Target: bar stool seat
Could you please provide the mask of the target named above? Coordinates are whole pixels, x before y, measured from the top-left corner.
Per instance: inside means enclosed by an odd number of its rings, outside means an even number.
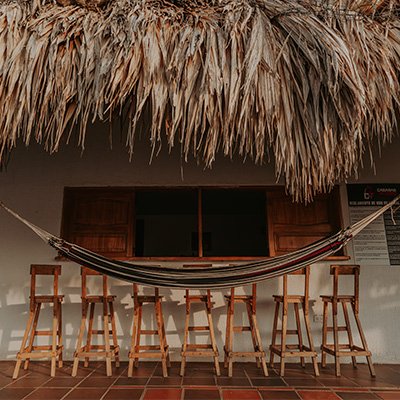
[[[133,284],[134,315],[130,350],[128,356],[129,360],[128,369],[128,377],[132,377],[133,373],[133,366],[138,367],[140,358],[148,358],[152,359],[157,358],[161,358],[162,369],[164,378],[168,376],[168,367],[170,366],[169,349],[167,342],[163,315],[162,310],[162,302],[163,296],[159,296],[159,288],[154,288],[154,295],[143,295],[139,294],[139,289],[137,284]],[[154,304],[154,313],[157,329],[142,329],[143,304]],[[158,336],[159,344],[151,345],[141,345],[141,335],[149,335]]]
[[[224,350],[225,354],[224,359],[224,366],[228,368],[228,376],[232,378],[233,370],[233,362],[236,357],[255,357],[257,366],[262,368],[264,375],[268,377],[268,372],[265,359],[266,355],[263,349],[262,343],[258,327],[256,315],[256,284],[252,284],[252,295],[239,295],[235,294],[235,289],[231,287],[231,294],[225,296],[227,303],[227,312],[226,333]],[[244,352],[233,351],[233,339],[234,333],[241,333],[246,331],[250,332],[254,351]],[[245,304],[249,323],[249,326],[234,326],[234,311],[236,303],[240,303]]]
[[[310,267],[308,266],[302,269],[283,276],[283,295],[272,295],[275,302],[275,310],[272,335],[272,341],[270,347],[270,366],[274,367],[274,355],[280,356],[280,375],[284,376],[286,359],[290,357],[299,357],[303,368],[305,365],[305,357],[309,357],[312,359],[315,375],[319,377],[319,371],[317,361],[317,354],[314,348],[309,319],[309,281]],[[288,275],[304,275],[304,294],[288,294]],[[296,323],[296,329],[288,329],[289,304],[292,304]],[[304,322],[308,340],[308,347],[303,342],[300,314],[300,305],[303,312]],[[293,344],[287,344],[287,335],[292,335],[297,337],[297,343]],[[281,329],[278,329],[278,319],[281,304],[282,310]],[[280,335],[280,344],[276,344],[277,335]]]
[[[29,318],[23,338],[20,350],[17,355],[17,360],[13,375],[13,379],[18,378],[20,367],[24,359],[24,369],[28,369],[30,359],[35,359],[51,357],[51,366],[50,375],[54,378],[56,370],[56,364],[58,360],[58,367],[62,367],[63,363],[62,358],[63,347],[62,342],[62,303],[64,296],[58,294],[58,283],[61,272],[61,265],[44,265],[32,264],[30,268],[31,279],[30,296],[30,305]],[[53,310],[52,329],[48,330],[38,330],[37,328],[41,310],[44,303],[49,304],[53,304]],[[53,295],[36,295],[36,280],[37,276],[52,276],[53,280]],[[51,337],[51,345],[34,345],[35,336],[47,336]]]
[[[354,369],[357,367],[356,356],[365,356],[367,361],[371,376],[375,376],[375,372],[371,357],[371,353],[368,347],[359,316],[359,283],[360,265],[330,265],[330,273],[333,277],[333,295],[320,295],[323,302],[323,317],[322,340],[321,351],[322,367],[326,367],[326,355],[329,354],[333,356],[335,360],[335,372],[336,376],[341,376],[340,365],[340,357],[351,357]],[[339,295],[339,276],[353,276],[354,286],[354,294],[350,295]],[[354,343],[347,304],[350,304],[359,334],[361,341],[361,346],[355,345]],[[339,309],[338,304],[341,304],[344,318],[344,325],[339,327],[338,320]],[[348,343],[340,343],[339,336],[339,332],[347,332]],[[329,305],[331,305],[332,311],[332,326],[328,326],[328,311]],[[328,333],[332,333],[333,337],[333,343],[328,343],[327,340]]]
[[[81,323],[74,359],[72,371],[72,377],[76,376],[80,359],[84,358],[84,367],[88,366],[90,358],[104,357],[106,365],[106,376],[112,376],[112,359],[114,359],[117,367],[119,366],[119,346],[117,340],[114,306],[113,304],[116,296],[108,294],[108,277],[86,267],[81,267],[82,285],[82,316]],[[102,295],[87,295],[87,276],[96,276],[102,278]],[[96,304],[102,304],[102,329],[93,329],[95,309]],[[103,336],[103,344],[92,345],[92,339],[93,335],[99,335]],[[83,340],[87,328],[86,342],[83,346]],[[86,327],[87,323],[88,312],[89,310],[89,320],[88,327]],[[112,338],[112,344],[110,341],[110,334]]]

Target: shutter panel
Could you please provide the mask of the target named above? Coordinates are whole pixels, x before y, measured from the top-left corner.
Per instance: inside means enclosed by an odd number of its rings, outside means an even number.
[[[62,234],[65,239],[93,251],[109,257],[129,257],[133,255],[133,234],[134,230],[133,212],[134,202],[133,191],[129,189],[77,188],[66,188],[64,198],[63,229]]]
[[[318,195],[312,203],[306,205],[301,203],[294,203],[290,196],[286,195],[284,189],[280,187],[267,192],[268,228],[270,255],[272,256],[285,254],[310,244],[339,230],[341,225],[340,220],[340,211],[339,194],[338,190],[334,190],[331,194]]]

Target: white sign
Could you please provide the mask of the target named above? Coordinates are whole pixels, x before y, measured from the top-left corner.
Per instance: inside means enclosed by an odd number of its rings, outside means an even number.
[[[380,216],[373,222],[363,229],[353,240],[354,255],[357,263],[365,265],[389,265],[389,257],[383,216]],[[359,207],[349,207],[350,217],[350,223],[354,224],[378,209],[378,207],[369,207],[371,206]]]
[[[379,217],[360,232],[353,240],[354,257],[357,263],[365,265],[386,266],[400,265],[400,248],[398,239],[399,225],[394,225],[389,211]],[[371,206],[349,206],[350,224],[355,223],[379,209],[379,207]]]

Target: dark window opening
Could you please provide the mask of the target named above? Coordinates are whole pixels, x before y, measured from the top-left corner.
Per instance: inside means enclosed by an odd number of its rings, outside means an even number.
[[[210,246],[203,246],[203,253],[204,257],[221,256],[268,256],[267,224],[266,215],[266,202],[265,193],[263,190],[211,189],[202,191],[202,208],[203,232],[209,236]]]
[[[193,249],[192,242],[192,232],[198,232],[198,220],[197,191],[193,190],[157,190],[141,191],[136,192],[136,198],[135,211],[137,224],[136,225],[135,255],[141,257],[146,257],[173,256],[180,257],[197,256],[197,252]]]

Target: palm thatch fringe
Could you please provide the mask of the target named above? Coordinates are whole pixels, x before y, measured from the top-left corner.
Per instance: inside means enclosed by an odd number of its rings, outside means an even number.
[[[56,0],[3,0],[0,5],[0,160],[4,160],[20,138],[28,145],[32,139],[42,143],[53,153],[75,128],[79,131],[80,144],[84,146],[86,127],[90,120],[106,120],[117,114],[128,113],[129,126],[127,141],[129,152],[133,153],[135,134],[141,124],[147,130],[153,149],[166,142],[170,148],[179,142],[185,160],[191,153],[211,167],[218,151],[231,157],[236,153],[262,164],[270,151],[274,156],[277,177],[283,177],[289,192],[298,200],[309,200],[316,192],[327,191],[337,182],[357,173],[363,154],[376,139],[381,144],[392,140],[399,114],[400,88],[400,6],[398,0],[292,0]]]

